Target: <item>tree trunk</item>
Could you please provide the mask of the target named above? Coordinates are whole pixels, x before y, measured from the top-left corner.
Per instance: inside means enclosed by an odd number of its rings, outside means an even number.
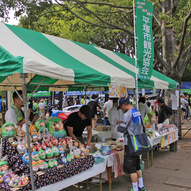
[[[170,66],[172,66],[173,58],[173,56],[172,56],[175,50],[175,38],[174,31],[169,27],[165,27],[169,24],[164,20],[162,20],[161,30],[162,32],[162,53],[164,61]],[[181,139],[181,124],[180,107],[180,103],[178,108],[172,116],[170,122],[171,123],[176,125],[179,131],[179,136]],[[168,0],[164,0],[163,2],[162,0],[162,11],[163,13],[167,13],[167,11],[169,15],[172,14],[171,5],[172,2]],[[171,96],[172,92],[174,95],[176,90],[166,90],[165,93],[165,102],[168,106],[172,108],[172,103]],[[170,71],[167,71],[165,68],[164,71],[166,76],[170,76]],[[181,82],[180,78],[179,81],[180,82]],[[176,81],[178,80],[176,79],[175,79]],[[180,96],[180,91],[179,94]],[[173,77],[175,77],[174,75]]]

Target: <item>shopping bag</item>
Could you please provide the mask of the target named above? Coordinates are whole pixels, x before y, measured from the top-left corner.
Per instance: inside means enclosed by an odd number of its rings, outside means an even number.
[[[141,133],[143,134],[133,135],[128,135],[128,148],[131,156],[136,156],[144,154],[152,150],[152,147],[148,138],[146,134],[147,133]]]

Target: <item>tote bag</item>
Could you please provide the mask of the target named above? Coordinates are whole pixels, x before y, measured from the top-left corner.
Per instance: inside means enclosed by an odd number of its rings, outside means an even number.
[[[131,156],[136,156],[144,154],[152,150],[152,145],[151,147],[150,141],[149,141],[147,136],[146,133],[141,133],[143,134],[135,135],[128,135],[128,148]]]

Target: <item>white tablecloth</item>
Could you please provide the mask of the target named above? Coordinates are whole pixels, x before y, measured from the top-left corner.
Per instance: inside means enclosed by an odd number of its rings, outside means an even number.
[[[109,167],[113,166],[114,162],[114,157],[112,153],[111,155],[103,156],[101,156],[105,159],[104,162],[97,164],[93,164],[95,165],[91,168],[79,174],[72,177],[71,177],[59,182],[46,186],[36,190],[39,191],[58,191],[62,189],[78,183],[83,181],[100,174],[101,173],[105,172],[107,166]]]

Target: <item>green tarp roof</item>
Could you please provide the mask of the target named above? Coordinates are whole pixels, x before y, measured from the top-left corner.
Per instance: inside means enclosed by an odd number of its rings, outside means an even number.
[[[106,88],[111,84],[125,86],[128,88],[135,88],[135,61],[126,55],[108,50],[102,48],[73,41],[49,35],[2,23],[0,23],[0,90],[11,90],[12,88],[6,78],[7,75],[11,82],[17,89],[21,89],[22,85],[21,82],[20,73],[28,73],[27,82],[28,90],[33,90],[44,78],[44,80],[39,90],[59,91],[78,90],[82,90],[84,86],[91,88]],[[168,89],[176,88],[177,82],[165,76],[154,70],[150,81],[148,84],[138,83],[139,88],[147,88]]]

